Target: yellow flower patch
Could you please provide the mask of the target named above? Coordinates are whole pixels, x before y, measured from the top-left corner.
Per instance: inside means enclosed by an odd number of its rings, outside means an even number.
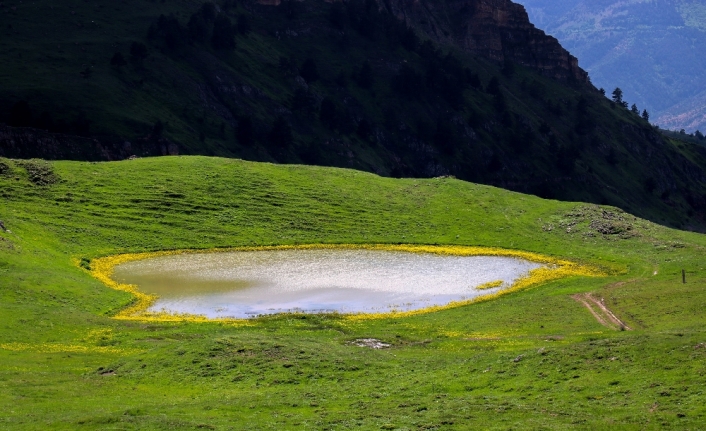
[[[494,288],[499,287],[504,283],[502,280],[495,280],[497,281],[493,281],[482,284],[476,287],[477,290],[486,290]]]
[[[18,343],[8,343],[0,344],[0,349],[19,352],[20,351],[27,351],[37,353],[110,353],[121,354],[137,352],[139,350],[121,348],[110,346],[91,346],[67,344],[55,343],[42,343],[38,344]]]

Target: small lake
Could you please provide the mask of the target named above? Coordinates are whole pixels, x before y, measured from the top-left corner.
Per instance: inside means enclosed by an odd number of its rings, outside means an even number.
[[[113,278],[120,283],[136,284],[142,292],[158,295],[158,299],[149,310],[204,315],[212,318],[223,317],[239,318],[292,311],[312,313],[332,312],[351,313],[374,313],[420,309],[489,294],[508,287],[516,280],[542,265],[509,257],[455,256],[389,251],[330,249],[307,250],[247,251],[173,255],[126,263],[116,266]],[[498,280],[505,281],[502,287],[478,291],[477,286]]]

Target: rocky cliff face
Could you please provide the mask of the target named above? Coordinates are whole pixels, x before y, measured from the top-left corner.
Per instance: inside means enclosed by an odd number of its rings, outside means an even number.
[[[444,3],[438,0],[377,0],[380,8],[386,10],[410,25],[423,31],[440,42],[456,44],[467,51],[500,63],[508,61],[538,70],[543,74],[564,81],[572,80],[585,83],[589,81],[587,73],[579,67],[578,60],[562,47],[556,39],[547,35],[532,24],[524,7],[509,0],[454,0]]]
[[[176,145],[164,139],[140,139],[133,143],[113,139],[112,141],[76,136],[50,133],[43,130],[31,128],[16,128],[0,124],[0,157],[17,158],[40,158],[54,160],[62,159],[75,160],[121,160],[134,155],[142,156],[179,155],[179,149]]]

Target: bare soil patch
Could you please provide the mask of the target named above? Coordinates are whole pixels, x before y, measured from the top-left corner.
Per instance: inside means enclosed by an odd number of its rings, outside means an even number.
[[[600,324],[614,330],[633,330],[621,320],[611,311],[606,307],[603,298],[596,298],[590,293],[585,293],[583,294],[577,294],[572,296],[572,298],[586,307]]]

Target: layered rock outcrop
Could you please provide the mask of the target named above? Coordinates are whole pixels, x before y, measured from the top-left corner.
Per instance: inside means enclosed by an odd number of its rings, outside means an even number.
[[[92,138],[69,135],[50,133],[44,130],[29,128],[17,128],[0,124],[0,157],[17,158],[40,158],[52,160],[62,159],[75,160],[121,160],[134,155],[144,156],[179,155],[179,149],[177,145],[163,138],[156,139],[144,138],[131,143],[116,138],[99,140]]]
[[[500,63],[508,61],[538,70],[544,75],[563,81],[589,82],[588,74],[579,67],[577,59],[561,46],[557,39],[536,28],[531,22],[524,7],[509,0],[452,0],[445,2],[438,0],[377,0],[380,7],[440,42],[455,44],[467,51]]]

